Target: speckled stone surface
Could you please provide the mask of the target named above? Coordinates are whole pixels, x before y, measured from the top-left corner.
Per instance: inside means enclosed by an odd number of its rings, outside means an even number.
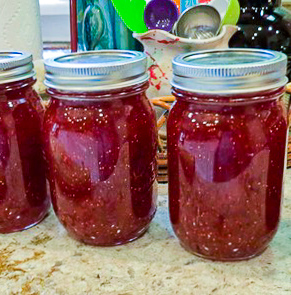
[[[160,186],[159,208],[157,214],[148,231],[142,238],[125,246],[120,246],[112,248],[98,248],[84,245],[71,239],[52,213],[39,225],[20,233],[5,235],[0,235],[0,294],[43,294],[47,295],[56,294],[140,295],[189,294],[243,294],[276,295],[291,294],[291,169],[286,173],[285,186],[285,195],[281,226],[270,247],[259,257],[246,262],[232,263],[219,263],[207,261],[196,257],[183,250],[175,238],[168,219],[167,202],[167,189],[165,185]]]

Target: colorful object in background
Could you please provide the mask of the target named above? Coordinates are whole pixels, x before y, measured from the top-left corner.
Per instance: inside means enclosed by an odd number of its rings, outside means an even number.
[[[180,0],[180,1],[178,0],[180,3],[179,2],[180,10],[181,13],[187,9],[193,6],[200,4],[207,4],[211,1],[209,0]]]
[[[236,25],[239,19],[240,15],[240,6],[238,0],[229,0],[229,3],[226,11],[221,23],[221,27],[222,26],[227,24]]]
[[[173,0],[173,1],[177,6],[179,12],[180,10],[180,0]]]
[[[146,25],[144,21],[144,12],[146,5],[146,1],[144,0],[111,0],[117,12],[127,27],[132,31],[136,33],[143,33],[147,31],[147,29]]]
[[[144,13],[144,18],[146,25],[148,29],[160,29],[166,31],[171,31],[173,26],[176,22],[178,18],[179,14],[179,12],[176,4],[171,0],[151,0],[146,6]]]
[[[93,0],[79,0],[77,9],[78,9],[78,37],[79,49],[83,51],[105,49],[114,49],[113,35],[113,31],[110,12],[111,12],[110,1],[104,0],[97,1]]]
[[[199,4],[199,0],[181,0],[180,3],[180,11],[181,13],[187,9],[191,7]]]
[[[79,51],[84,51],[106,49],[121,49],[142,50],[142,45],[132,37],[132,33],[125,25],[116,11],[110,0],[77,0],[77,22],[78,26],[75,31],[78,32],[76,48],[77,47]],[[71,18],[71,25],[75,20]]]

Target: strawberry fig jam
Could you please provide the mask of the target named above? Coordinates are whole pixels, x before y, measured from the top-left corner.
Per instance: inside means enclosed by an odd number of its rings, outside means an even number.
[[[285,158],[287,127],[287,110],[283,102],[286,67],[286,55],[271,51],[238,49],[236,50],[217,50],[186,54],[176,57],[173,62],[174,73],[173,92],[177,100],[171,111],[168,119],[169,195],[170,217],[175,232],[183,247],[195,254],[209,259],[231,261],[249,259],[263,252],[276,233],[279,223]]]
[[[43,111],[39,98],[32,87],[35,82],[32,60],[32,56],[28,54],[20,52],[0,52],[0,233],[9,233],[26,229],[38,223],[44,218],[48,211],[50,204],[46,189],[45,163],[43,158],[42,147],[42,119]]]
[[[69,55],[46,61],[46,82],[51,101],[45,116],[45,143],[53,207],[61,223],[73,237],[87,244],[106,246],[123,244],[139,237],[145,232],[156,211],[156,193],[155,188],[156,166],[156,126],[154,112],[145,94],[148,84],[148,76],[146,72],[146,58],[143,53],[131,51],[100,51]]]

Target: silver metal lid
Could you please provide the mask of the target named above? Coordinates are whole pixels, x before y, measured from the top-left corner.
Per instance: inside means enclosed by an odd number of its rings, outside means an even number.
[[[101,91],[126,87],[147,81],[149,77],[147,71],[147,58],[145,54],[137,51],[117,50],[102,50],[98,51],[92,51],[80,53],[75,53],[51,59],[45,61],[46,74],[45,79],[45,85],[50,88],[66,91]]]
[[[4,84],[22,80],[27,79],[32,77],[36,74],[33,69],[32,55],[28,53],[17,51],[9,51],[1,52],[0,50],[0,84]]]
[[[243,93],[254,92],[271,89],[284,86],[288,80],[286,76],[287,58],[285,54],[274,51],[255,49],[218,49],[216,50],[209,50],[178,55],[173,61],[173,74],[172,86],[182,90],[200,93],[223,94]]]

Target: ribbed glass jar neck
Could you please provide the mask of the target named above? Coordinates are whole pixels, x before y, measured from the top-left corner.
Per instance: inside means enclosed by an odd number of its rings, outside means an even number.
[[[50,96],[57,99],[68,101],[94,101],[98,100],[98,101],[118,99],[124,98],[140,94],[141,93],[145,93],[149,86],[149,82],[145,82],[133,86],[117,89],[105,91],[91,92],[84,92],[66,91],[62,91],[50,88],[47,91]]]
[[[247,8],[256,7],[260,8],[269,7],[276,7],[281,6],[281,0],[239,0],[240,6],[242,8]]]
[[[0,84],[0,94],[4,94],[8,92],[15,91],[19,91],[17,90],[22,89],[27,87],[31,87],[35,84],[36,80],[35,78],[29,78],[27,79],[26,79],[9,83],[4,84]]]
[[[214,95],[204,94],[186,91],[173,87],[172,92],[177,99],[178,100],[187,101],[188,103],[192,103],[211,106],[216,106],[220,107],[233,106],[231,107],[247,105],[255,103],[266,103],[270,101],[278,100],[282,97],[285,92],[285,88],[283,87],[268,90],[260,92],[252,93],[246,93],[231,95],[233,94]]]

